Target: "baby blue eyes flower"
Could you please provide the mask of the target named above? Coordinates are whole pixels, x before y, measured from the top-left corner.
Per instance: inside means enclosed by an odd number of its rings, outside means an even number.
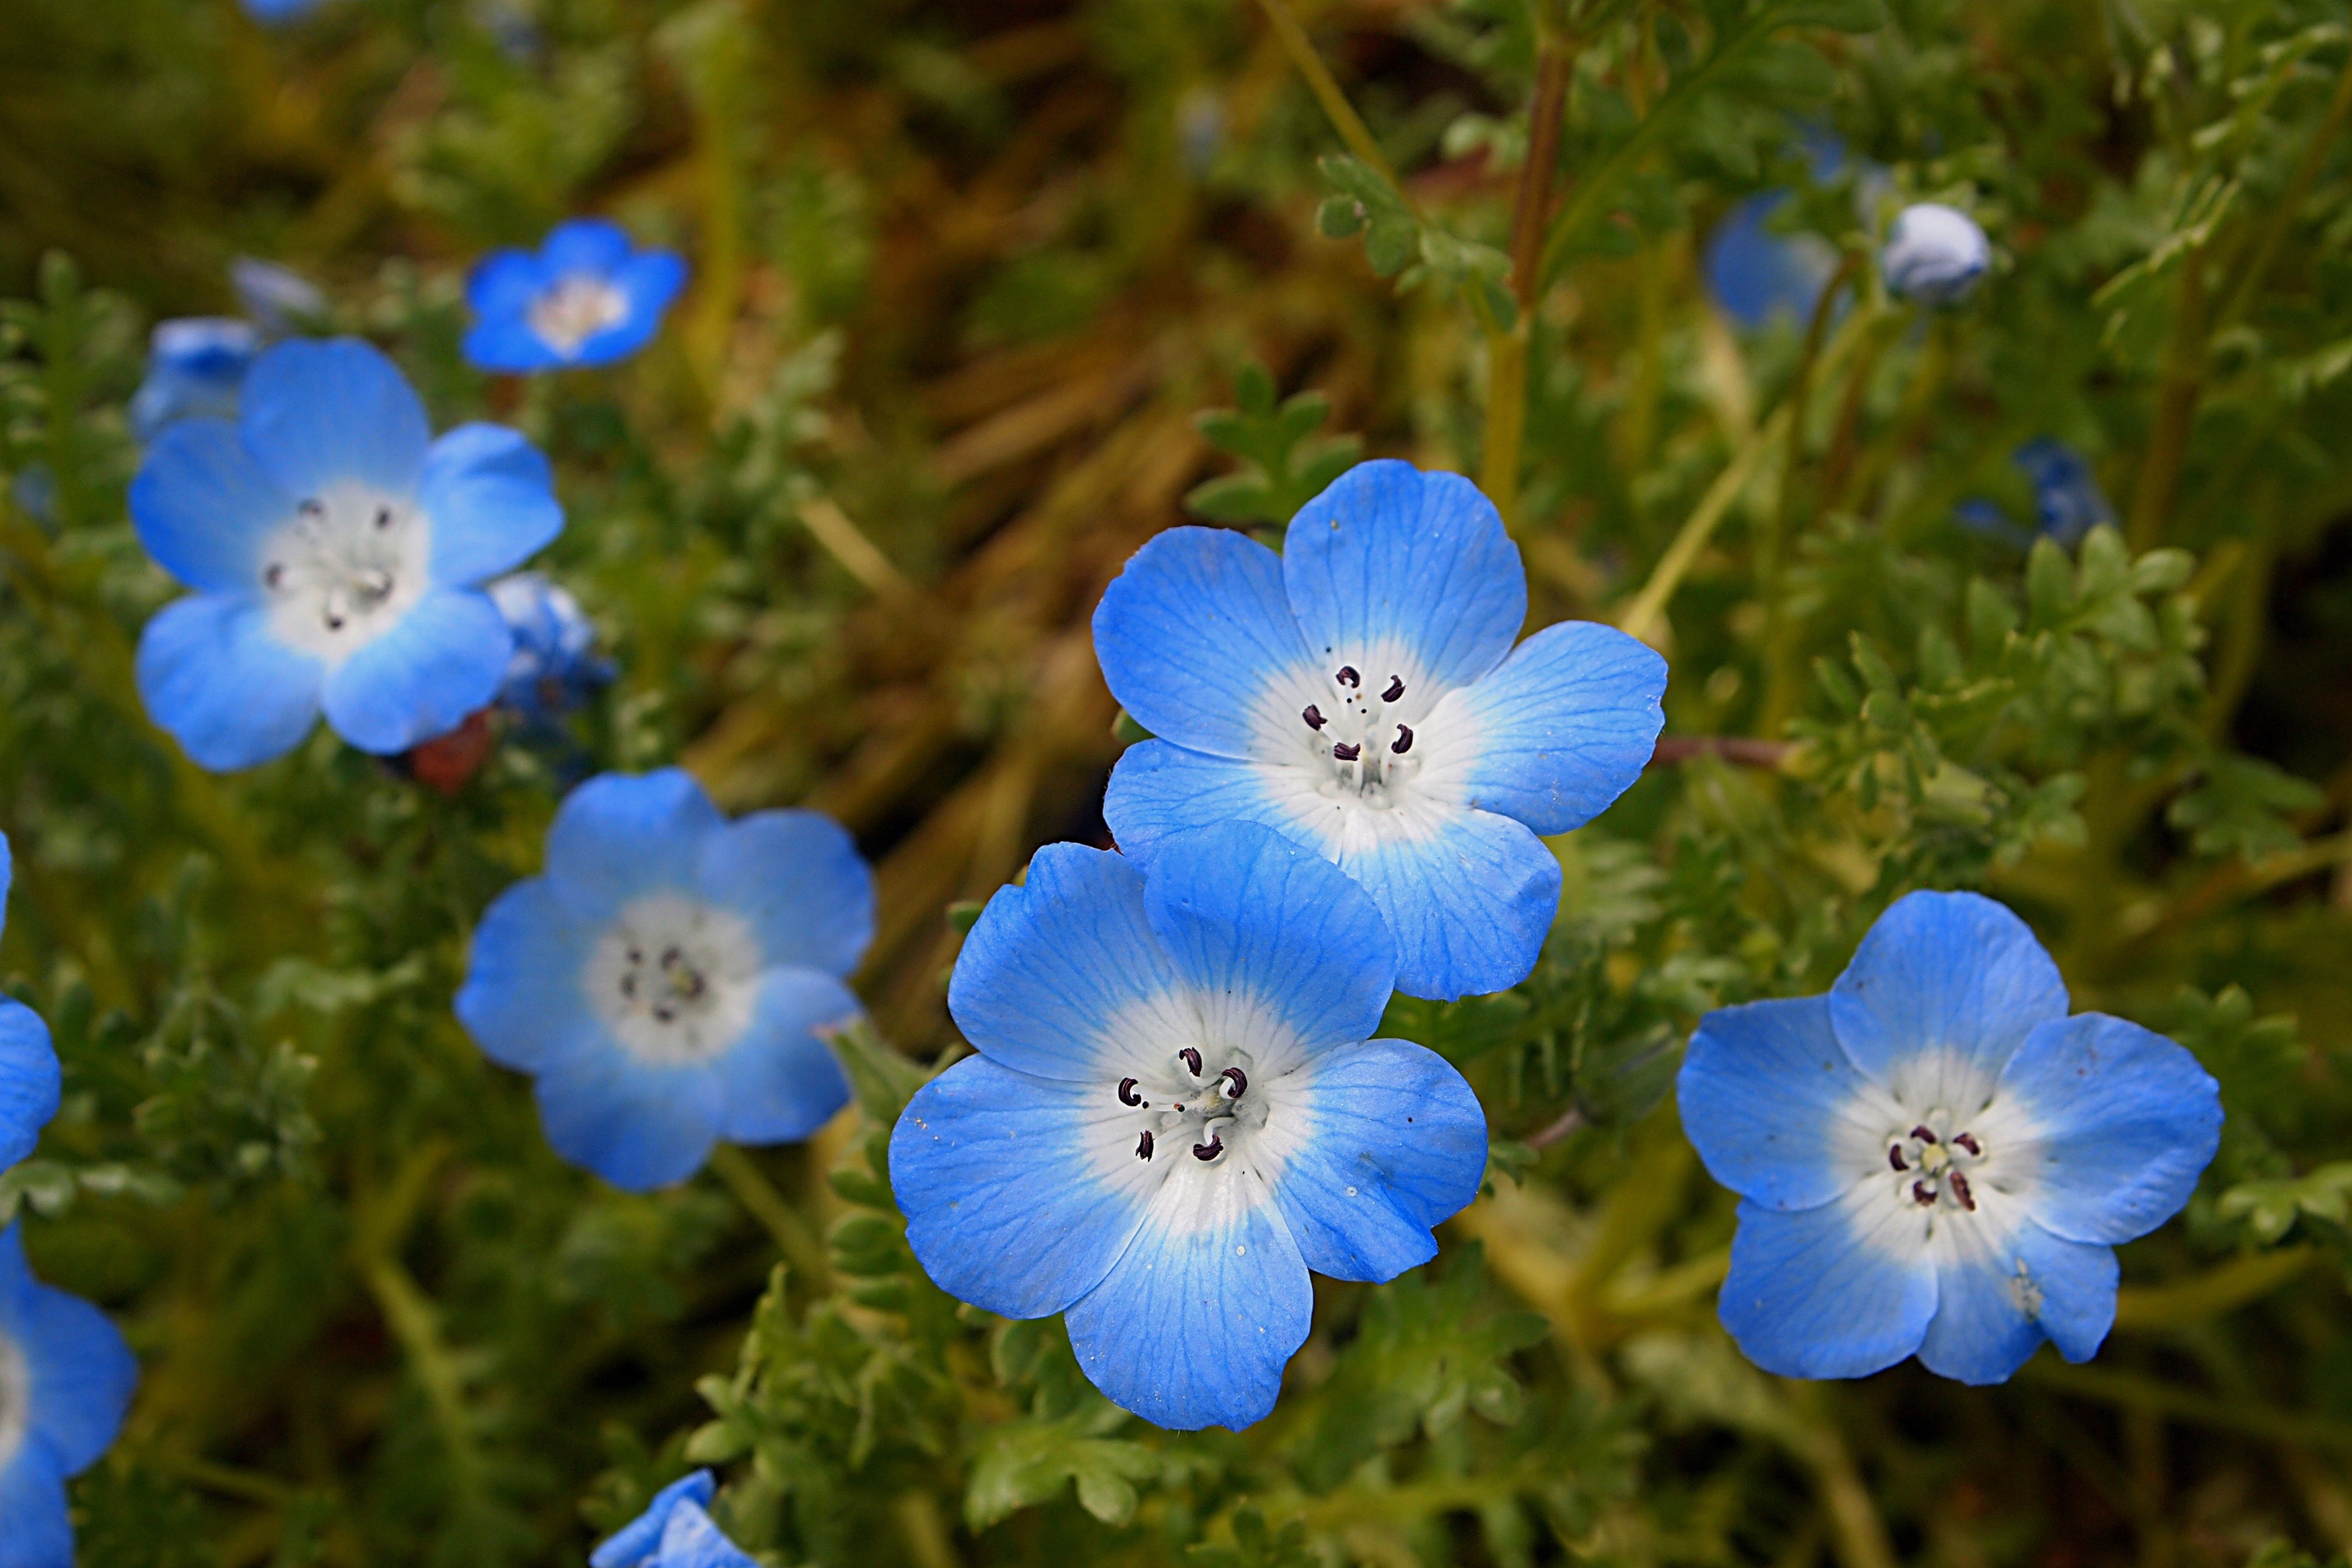
[[[481,259],[468,281],[467,299],[478,320],[464,340],[465,357],[484,370],[530,372],[612,363],[635,353],[652,338],[665,311],[686,280],[685,260],[672,251],[635,251],[626,232],[608,220],[583,219],[565,222],[551,231],[538,252],[501,249]]]
[[[1557,910],[1560,869],[1538,836],[1568,832],[1605,808],[1640,775],[1658,736],[1666,666],[1655,652],[1614,629],[1588,622],[1553,625],[1513,647],[1528,607],[1524,569],[1494,507],[1463,477],[1381,460],[1359,465],[1297,514],[1280,555],[1232,531],[1191,527],[1168,531],[1147,542],[1108,589],[1093,620],[1096,648],[1111,692],[1158,739],[1131,746],[1114,771],[1105,816],[1121,847],[1149,863],[1171,833],[1227,820],[1255,821],[1315,847],[1365,887],[1395,936],[1399,989],[1439,999],[1504,989],[1527,977]]]
[[[687,773],[668,768],[643,776],[599,775],[565,798],[549,832],[545,874],[512,886],[490,905],[474,936],[468,976],[455,1003],[458,1016],[491,1060],[535,1077],[543,1125],[555,1152],[625,1189],[649,1190],[690,1177],[719,1139],[757,1145],[805,1139],[847,1101],[847,1082],[816,1029],[855,1017],[860,1006],[844,983],[872,938],[871,875],[841,826],[810,811],[761,811],[730,823]]]
[[[38,1283],[30,1273],[17,1226],[12,1225],[0,1233],[0,1568],[73,1568],[75,1553],[65,1482],[94,1463],[112,1442],[136,1384],[138,1366],[121,1335],[102,1312],[84,1300]]]
[[[1791,198],[1785,189],[1753,194],[1734,205],[1708,237],[1701,267],[1710,295],[1726,313],[1744,328],[1761,328],[1777,316],[1790,317],[1801,327],[1810,319],[1822,291],[1837,270],[1838,251],[1827,239],[1809,232],[1780,234],[1769,228],[1769,218]]]
[[[1024,885],[999,890],[970,933],[950,981],[950,1011],[977,1052],[918,1091],[893,1131],[888,1168],[916,1257],[942,1288],[982,1309],[1022,1319],[1063,1312],[1081,1367],[1121,1407],[1170,1428],[1244,1427],[1267,1414],[1310,1323],[1310,1269],[1349,1280],[1386,1280],[1435,1255],[1432,1229],[1475,1197],[1486,1159],[1486,1121],[1472,1089],[1445,1060],[1414,1043],[1373,1037],[1392,986],[1393,942],[1362,889],[1313,852],[1251,824],[1233,823],[1169,837],[1146,874],[1127,857],[1060,843],[1038,851]]]
[[[61,1095],[61,1071],[46,1023],[32,1010],[11,998],[0,997],[0,1170],[15,1164],[32,1154],[41,1131],[58,1110]],[[0,835],[0,910],[4,910],[13,876],[13,858],[7,839]]]
[[[146,374],[127,409],[134,436],[142,445],[152,441],[166,425],[189,417],[236,418],[241,387],[262,345],[259,332],[247,321],[226,318],[194,318],[163,321],[152,331]]]
[[[494,604],[474,585],[519,563],[558,534],[563,521],[545,458],[511,429],[470,423],[432,438],[422,405],[394,363],[365,342],[289,341],[265,351],[247,378],[240,421],[194,418],[169,426],[148,449],[129,497],[137,533],[157,563],[197,593],[168,605],[147,624],[138,650],[138,683],[152,716],[201,764],[219,771],[251,766],[284,752],[301,740],[320,712],[344,740],[369,752],[395,753],[452,728],[491,700],[505,677],[514,641]]]
[[[1748,1358],[1776,1374],[1816,1378],[1862,1376],[1916,1354],[1930,1371],[1973,1384],[2004,1382],[2048,1337],[2069,1362],[2091,1358],[2113,1324],[2119,1273],[2112,1246],[2147,1234],[2181,1208],[2216,1150],[2222,1114],[2216,1084],[2181,1047],[2133,1024],[2100,1014],[2073,1015],[2056,967],[2022,921],[2002,906],[1970,893],[1912,893],[1885,911],[1827,996],[1759,1003],[1707,1014],[1693,1039],[1677,1083],[1683,1125],[1712,1174],[1743,1198],[1718,1314]]]
[[[590,1568],[757,1568],[756,1561],[724,1535],[705,1511],[716,1490],[712,1474],[699,1469],[662,1489],[641,1516],[599,1545],[590,1557]]]
[[[530,723],[550,723],[578,707],[593,690],[613,679],[613,666],[594,654],[595,629],[572,594],[535,572],[514,574],[489,584],[487,590],[514,637],[514,647],[499,696],[499,702]]]
[[[2014,450],[2011,460],[2032,486],[2039,531],[2067,549],[2074,548],[2095,527],[2113,526],[2117,519],[2087,459],[2078,451],[2055,438],[2041,436]],[[2033,537],[2014,525],[2000,505],[1980,498],[1963,501],[1957,510],[1965,526],[2024,545]]]
[[[1964,213],[1943,204],[1925,203],[1906,207],[1895,218],[1881,258],[1888,289],[1898,296],[1927,305],[1950,304],[1967,297],[1991,260],[1989,242],[1981,227]]]

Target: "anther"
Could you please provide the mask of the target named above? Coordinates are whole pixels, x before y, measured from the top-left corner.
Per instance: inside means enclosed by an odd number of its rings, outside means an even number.
[[[1320,731],[1327,721],[1318,706],[1310,704],[1302,713],[1302,719],[1311,730]]]
[[[1973,1156],[1981,1156],[1982,1152],[1979,1144],[1971,1134],[1964,1131],[1954,1136],[1952,1142]]]
[[[1139,1158],[1146,1162],[1150,1161],[1153,1156],[1154,1136],[1149,1129],[1141,1132],[1136,1152]]]
[[[1911,1193],[1916,1203],[1922,1205],[1932,1205],[1936,1200],[1936,1194],[1924,1181],[1916,1181],[1912,1184]]]
[[[392,508],[387,505],[381,505],[377,508],[373,520],[375,528],[379,531],[388,529],[394,521],[394,513]]]
[[[644,962],[641,949],[633,945],[627,949],[626,954],[628,962],[634,965],[640,964]]]
[[[1245,1092],[1247,1086],[1247,1079],[1243,1070],[1235,1067],[1228,1067],[1221,1075],[1222,1079],[1231,1081],[1233,1088],[1231,1098],[1237,1100]]]
[[[1335,679],[1339,682],[1352,689],[1360,689],[1361,679],[1358,671],[1351,666],[1343,666],[1336,674]]]
[[[1139,1107],[1144,1102],[1135,1092],[1138,1080],[1132,1077],[1120,1079],[1117,1092],[1118,1100],[1122,1104],[1131,1107]]]
[[[1405,686],[1400,676],[1392,675],[1391,685],[1382,692],[1382,701],[1394,703],[1404,695]]]
[[[621,976],[619,989],[624,996],[631,998],[635,997],[637,987],[637,977],[633,972]]]
[[[1898,1173],[1906,1172],[1909,1168],[1903,1156],[1899,1146],[1889,1146],[1888,1156],[1893,1170]]]
[[[1202,1073],[1202,1061],[1201,1054],[1195,1047],[1186,1047],[1178,1053],[1179,1057],[1185,1064],[1192,1075],[1197,1079]]]
[[[1398,724],[1398,738],[1391,742],[1391,749],[1392,752],[1401,755],[1409,752],[1413,742],[1413,732],[1408,726]]]
[[[674,1021],[677,1016],[677,1008],[667,1002],[656,1005],[652,1011],[652,1015],[656,1021],[665,1024]]]
[[[1938,1142],[1937,1137],[1932,1131],[1923,1124],[1915,1126],[1911,1131],[1909,1136],[1931,1146]]]
[[[324,517],[325,510],[322,502],[316,498],[305,498],[298,502],[297,510],[299,514],[307,519],[315,521]]]
[[[278,589],[282,584],[285,573],[282,563],[272,562],[267,567],[264,574],[265,585],[273,590]]]
[[[331,631],[341,631],[346,623],[344,617],[330,612],[324,618],[325,626]]]
[[[1958,1171],[1951,1171],[1948,1176],[1954,1194],[1964,1208],[1969,1212],[1975,1212],[1977,1206],[1973,1199],[1967,1178]]]
[[[663,967],[673,967],[681,963],[683,955],[680,949],[674,944],[664,949],[660,961]]]
[[[1222,1151],[1221,1138],[1213,1132],[1211,1139],[1207,1144],[1194,1144],[1192,1152],[1196,1158],[1204,1162],[1213,1160]]]
[[[1361,752],[1360,745],[1342,742],[1333,744],[1332,752],[1335,759],[1349,763],[1360,759]]]

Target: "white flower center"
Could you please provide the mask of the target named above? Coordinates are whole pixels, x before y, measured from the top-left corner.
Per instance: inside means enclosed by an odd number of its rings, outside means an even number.
[[[1119,1104],[1132,1111],[1135,1158],[1148,1163],[1185,1154],[1204,1163],[1221,1164],[1234,1147],[1265,1126],[1270,1107],[1265,1094],[1250,1094],[1252,1059],[1247,1051],[1185,1047],[1165,1061],[1136,1063],[1133,1074],[1119,1079],[1113,1091]]]
[[[1903,1201],[1941,1215],[1977,1213],[1981,1189],[1992,1178],[1991,1150],[1981,1136],[1960,1124],[1949,1110],[1939,1106],[1906,1129],[1890,1129],[1885,1138],[1886,1162]]]
[[[15,1459],[26,1436],[30,1426],[32,1397],[30,1368],[24,1354],[13,1342],[0,1335],[0,1473],[5,1473]]]
[[[739,915],[679,892],[663,892],[642,897],[624,908],[601,935],[585,968],[584,982],[596,1011],[625,1050],[646,1064],[674,1066],[710,1059],[730,1049],[752,1021],[761,979],[761,952],[755,934]]]
[[[625,321],[629,312],[627,296],[607,279],[591,274],[574,273],[566,275],[532,300],[526,314],[530,330],[560,357],[575,356],[587,340]]]
[[[269,602],[272,631],[287,646],[336,664],[398,624],[429,588],[430,524],[408,498],[393,496],[358,484],[338,483],[299,501],[293,518],[272,536],[262,553],[261,585]]]
[[[1319,795],[1349,798],[1374,808],[1389,807],[1418,773],[1427,752],[1426,740],[1411,721],[1423,719],[1430,705],[1409,689],[1402,675],[1377,672],[1379,665],[1339,664],[1330,675],[1328,693],[1306,706],[1298,716],[1305,762]]]

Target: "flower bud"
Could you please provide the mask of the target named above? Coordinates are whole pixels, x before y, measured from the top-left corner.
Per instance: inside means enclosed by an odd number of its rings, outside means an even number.
[[[1928,305],[1952,304],[1968,296],[1990,261],[1990,244],[1981,227],[1966,214],[1943,204],[1925,203],[1908,206],[1896,216],[1881,258],[1889,290],[1900,297]]]

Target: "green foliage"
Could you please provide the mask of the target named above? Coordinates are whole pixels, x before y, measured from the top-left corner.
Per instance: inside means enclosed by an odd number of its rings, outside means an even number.
[[[1293,515],[1361,457],[1361,441],[1353,436],[1319,436],[1329,413],[1329,400],[1309,390],[1277,402],[1274,379],[1260,363],[1245,363],[1236,379],[1237,409],[1208,411],[1195,416],[1196,426],[1214,447],[1242,460],[1242,470],[1205,481],[1188,493],[1184,505],[1195,514],[1217,521],[1286,524]]]

